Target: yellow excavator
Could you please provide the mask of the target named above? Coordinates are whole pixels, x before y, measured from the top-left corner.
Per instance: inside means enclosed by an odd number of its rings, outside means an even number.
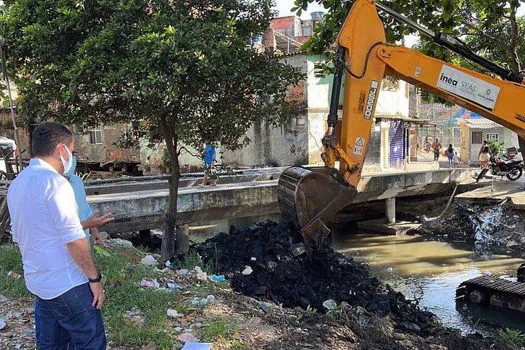
[[[324,167],[308,169],[300,167],[290,167],[279,177],[278,198],[284,220],[291,223],[302,232],[305,242],[312,247],[325,242],[335,221],[335,215],[351,203],[355,198],[368,146],[375,109],[382,81],[385,74],[398,78],[420,87],[456,104],[466,108],[516,132],[519,137],[522,155],[525,151],[525,88],[523,74],[517,74],[474,53],[459,39],[450,35],[431,31],[373,0],[356,0],[350,11],[338,36],[334,77],[327,131],[322,141]],[[430,37],[438,44],[448,48],[474,62],[500,78],[496,78],[444,62],[412,49],[386,42],[385,31],[377,10],[387,14]],[[345,77],[343,104],[343,115],[340,128],[336,128],[338,121],[338,109],[343,73]]]

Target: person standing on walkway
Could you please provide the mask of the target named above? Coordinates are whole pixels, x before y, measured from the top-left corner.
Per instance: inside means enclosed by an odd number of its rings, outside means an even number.
[[[88,202],[85,189],[83,182],[81,178],[75,174],[77,162],[76,156],[73,154],[72,163],[70,170],[64,173],[63,175],[69,182],[73,189],[74,194],[76,203],[78,208],[78,213],[80,221],[84,221],[89,217],[94,214],[94,212]],[[93,227],[84,231],[91,247],[93,243],[94,244],[100,244],[104,242],[97,227]]]
[[[480,164],[480,167],[483,168],[487,166],[490,160],[490,151],[488,146],[487,141],[483,141],[483,143],[481,147],[478,155],[478,159]]]
[[[439,153],[442,146],[439,142],[440,141],[436,138],[432,146],[432,147],[434,154],[434,161],[438,161],[439,159]]]
[[[216,169],[214,164],[216,157],[216,150],[211,144],[207,144],[205,148],[202,153],[203,158],[205,166],[204,175],[202,185],[205,186],[207,185],[208,177],[211,181],[211,186],[216,186],[218,177]]]
[[[33,158],[28,166],[17,176],[8,189],[7,202],[11,219],[13,241],[17,244],[22,256],[25,282],[28,289],[35,297],[36,346],[41,350],[74,348],[78,350],[86,349],[101,350],[106,348],[106,338],[100,309],[105,301],[104,287],[101,281],[102,277],[95,265],[84,230],[93,227],[97,227],[113,220],[111,213],[100,217],[92,215],[83,222],[79,220],[73,189],[62,175],[71,168],[74,145],[73,133],[61,123],[45,122],[36,127],[33,133],[32,144]]]
[[[449,144],[449,146],[446,151],[446,154],[448,158],[449,164],[449,168],[454,168],[454,156],[455,154],[454,149],[452,144]]]

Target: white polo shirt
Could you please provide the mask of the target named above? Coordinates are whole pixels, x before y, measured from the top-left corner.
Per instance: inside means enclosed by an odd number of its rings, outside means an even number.
[[[45,300],[56,298],[71,289],[89,281],[85,275],[76,263],[66,247],[66,243],[86,237],[79,219],[78,212],[73,189],[66,179],[62,176],[48,163],[35,157],[30,162],[29,166],[22,171],[11,184],[8,189],[7,202],[11,218],[13,240],[19,246],[22,256],[26,286],[30,292]]]

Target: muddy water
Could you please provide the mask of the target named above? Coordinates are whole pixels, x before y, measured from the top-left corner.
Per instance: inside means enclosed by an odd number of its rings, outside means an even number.
[[[370,264],[381,279],[388,283],[411,299],[418,299],[421,306],[433,312],[448,326],[459,328],[465,333],[476,331],[487,335],[492,334],[500,327],[520,328],[525,331],[525,314],[514,313],[490,308],[474,308],[456,305],[455,298],[455,290],[462,281],[484,274],[491,274],[509,279],[515,278],[517,268],[524,260],[506,256],[494,255],[489,257],[477,258],[468,247],[454,246],[445,242],[424,241],[418,238],[373,235],[337,234],[334,238],[334,248],[342,253],[355,254]]]

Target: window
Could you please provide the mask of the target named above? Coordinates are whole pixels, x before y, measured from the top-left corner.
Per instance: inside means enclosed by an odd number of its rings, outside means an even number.
[[[102,139],[101,130],[90,130],[89,134],[90,140],[90,144],[102,144]]]
[[[472,144],[482,144],[483,134],[482,132],[473,131],[472,134]]]
[[[489,142],[494,140],[495,141],[499,141],[499,134],[497,133],[487,133],[486,138],[487,136],[487,141]]]

